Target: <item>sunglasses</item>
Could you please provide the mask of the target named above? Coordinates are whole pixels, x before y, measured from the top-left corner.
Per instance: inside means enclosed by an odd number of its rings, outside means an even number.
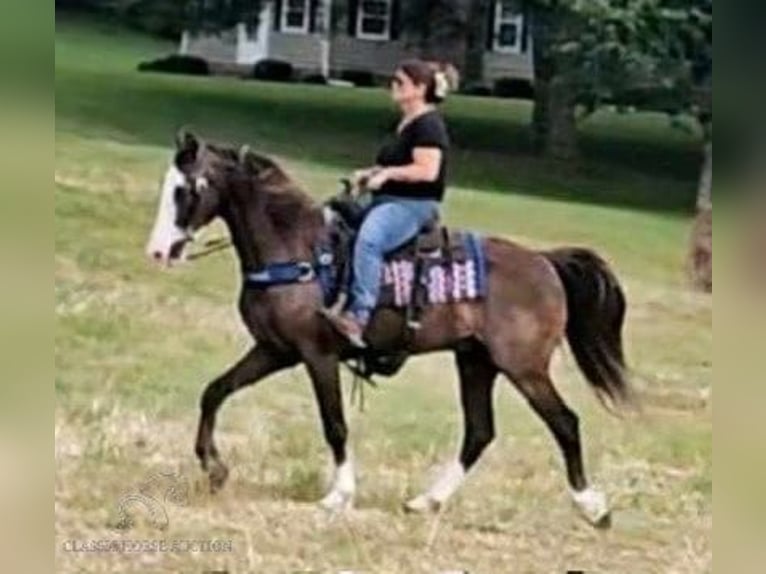
[[[405,81],[400,75],[396,74],[394,74],[390,79],[389,84],[395,86],[399,87],[402,86],[405,82]]]

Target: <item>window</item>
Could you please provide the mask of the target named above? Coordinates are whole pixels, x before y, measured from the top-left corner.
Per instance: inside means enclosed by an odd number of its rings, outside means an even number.
[[[522,52],[523,16],[516,0],[497,0],[495,4],[494,33],[494,49],[499,52],[514,53],[518,54]]]
[[[285,32],[292,33],[308,33],[309,29],[309,0],[282,0],[282,9],[280,29]]]
[[[360,0],[357,15],[357,37],[362,39],[379,40],[388,40],[390,36],[391,0]]]

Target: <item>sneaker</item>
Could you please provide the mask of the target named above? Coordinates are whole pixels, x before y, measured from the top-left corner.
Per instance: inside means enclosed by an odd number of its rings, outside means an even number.
[[[321,309],[320,314],[328,320],[335,330],[345,337],[354,347],[361,348],[368,347],[363,338],[364,329],[357,321],[352,314],[348,312],[340,313],[335,312],[329,309]]]

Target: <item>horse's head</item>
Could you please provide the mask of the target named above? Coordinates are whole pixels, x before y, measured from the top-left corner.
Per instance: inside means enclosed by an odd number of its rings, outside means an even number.
[[[218,156],[202,142],[190,133],[180,132],[176,139],[176,153],[163,179],[157,214],[146,250],[147,255],[158,262],[168,265],[184,258],[185,247],[193,238],[195,232],[206,225],[218,214],[225,183],[222,170],[217,169]]]
[[[285,228],[297,233],[310,226],[306,223],[308,211],[313,213],[313,203],[272,159],[253,152],[246,146],[239,149],[223,146],[207,145],[190,133],[182,132],[176,138],[176,152],[163,180],[155,223],[146,248],[147,256],[167,266],[185,258],[185,248],[197,231],[208,224],[216,217],[231,211],[224,208],[234,194],[244,200],[237,203],[237,209],[248,211],[244,204],[250,203],[249,213],[266,218],[263,227],[249,220],[245,234],[252,236],[256,233],[255,226],[284,232]]]

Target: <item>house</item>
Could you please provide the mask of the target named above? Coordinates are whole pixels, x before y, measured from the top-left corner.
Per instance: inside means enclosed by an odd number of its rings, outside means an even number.
[[[275,59],[289,62],[302,74],[320,73],[326,76],[345,70],[365,70],[380,76],[392,74],[397,63],[406,58],[422,54],[422,43],[403,27],[402,5],[408,0],[272,0],[265,3],[257,28],[250,30],[243,24],[220,35],[183,33],[180,49],[181,54],[203,57],[221,70],[245,72],[258,60]],[[499,78],[515,78],[531,80],[533,75],[532,52],[520,0],[492,0],[483,65],[483,81],[488,84]],[[465,49],[464,44],[455,42],[429,57],[452,62],[460,69]]]

